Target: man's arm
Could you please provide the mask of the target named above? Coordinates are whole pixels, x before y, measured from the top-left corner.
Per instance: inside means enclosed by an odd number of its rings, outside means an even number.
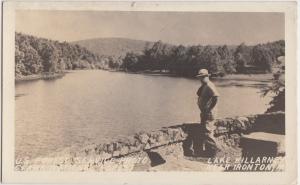
[[[207,103],[207,109],[209,112],[212,111],[212,110],[216,105],[218,101],[219,94],[214,85],[215,84],[210,83],[209,86],[211,96],[211,100],[210,98],[208,105]]]
[[[218,96],[214,96],[210,99],[210,103],[208,103],[207,108],[206,107],[207,112],[211,112],[212,110],[216,105],[218,101]]]
[[[213,96],[211,101],[212,101],[208,108],[210,111],[216,106],[218,100],[218,96]]]
[[[196,93],[198,97],[202,95],[201,94],[202,86],[197,90],[197,93]]]

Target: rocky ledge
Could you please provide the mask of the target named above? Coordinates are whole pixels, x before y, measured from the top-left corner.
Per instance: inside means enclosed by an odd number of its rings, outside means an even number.
[[[43,157],[30,160],[24,160],[16,161],[15,169],[19,171],[28,170],[67,170],[84,171],[88,170],[99,171],[108,171],[112,170],[131,171],[136,169],[147,170],[151,168],[139,168],[138,165],[151,163],[151,158],[155,157],[154,151],[158,152],[163,151],[164,158],[157,156],[155,161],[160,161],[164,164],[171,155],[178,161],[184,157],[188,157],[185,150],[189,147],[188,140],[197,138],[199,135],[199,123],[184,123],[184,124],[164,128],[147,133],[143,132],[130,136],[125,139],[96,145],[87,146],[82,150],[72,154],[66,154],[66,151],[62,154],[57,154],[53,157]],[[221,149],[216,156],[227,156],[242,155],[240,144],[240,140],[243,135],[255,132],[264,132],[281,135],[285,135],[285,116],[284,112],[276,112],[272,113],[240,117],[217,119],[213,122],[215,129],[213,135],[215,139],[221,147]],[[183,170],[179,168],[187,168],[180,166],[175,170]],[[200,166],[198,170],[204,170]]]

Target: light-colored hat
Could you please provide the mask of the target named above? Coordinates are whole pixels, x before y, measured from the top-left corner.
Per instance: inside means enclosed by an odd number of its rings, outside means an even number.
[[[201,69],[198,71],[198,75],[196,77],[210,76],[209,75],[208,70],[206,69]]]

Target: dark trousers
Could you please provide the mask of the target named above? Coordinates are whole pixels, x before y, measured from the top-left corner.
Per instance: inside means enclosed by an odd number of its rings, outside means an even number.
[[[211,113],[213,112],[209,112],[207,113],[200,113],[200,117],[201,123],[200,124],[205,125],[208,123],[206,122],[212,121],[214,118],[213,114]]]
[[[208,135],[209,130],[206,127],[209,121],[211,121],[214,119],[212,113],[201,113],[200,116],[200,124],[195,124],[191,125],[187,132],[188,134],[187,138],[184,142],[183,145],[184,151],[184,155],[189,156],[203,156],[203,157],[212,155],[212,151],[207,147],[207,142],[211,142]]]

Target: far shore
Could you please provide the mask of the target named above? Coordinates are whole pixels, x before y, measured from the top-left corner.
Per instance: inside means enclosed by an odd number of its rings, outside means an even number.
[[[64,76],[66,72],[62,72],[60,73],[50,73],[36,74],[24,76],[15,77],[15,81],[16,83],[28,81],[40,80],[40,79],[44,80],[48,80],[60,78]]]
[[[242,80],[249,81],[247,80],[256,81],[269,81],[273,79],[273,73],[267,73],[263,74],[228,74],[224,76],[220,77],[211,77],[211,79],[216,80],[235,80],[244,81]],[[153,71],[145,70],[147,71],[139,71],[135,72],[120,70],[108,70],[106,71],[115,72],[122,72],[132,74],[140,74],[154,76],[161,76],[180,77],[184,77],[186,76],[180,76],[169,72]],[[187,77],[185,78],[189,78],[196,79],[196,77]]]
[[[258,81],[269,81],[273,79],[273,75],[272,73],[268,73],[266,74],[230,74],[226,75],[223,77],[213,77],[213,79],[222,80],[237,80],[241,81],[243,80],[247,81],[245,80]]]
[[[274,74],[270,73],[265,73],[267,74],[228,74],[224,76],[220,77],[211,77],[212,80],[235,80],[244,81],[242,80],[249,81],[247,80],[256,81],[268,81],[272,80]],[[60,73],[50,73],[36,74],[24,76],[15,77],[15,81],[16,83],[21,82],[39,80],[48,80],[55,79],[63,77],[66,73],[68,73],[72,72],[72,70],[68,70]],[[115,70],[101,69],[103,70],[111,72],[122,72],[132,74],[138,74],[154,76],[161,76],[178,77],[182,77],[189,78],[189,77],[182,76],[181,76],[167,72],[155,71],[141,71],[133,72],[121,70]],[[196,79],[195,77],[190,77],[191,78]]]

